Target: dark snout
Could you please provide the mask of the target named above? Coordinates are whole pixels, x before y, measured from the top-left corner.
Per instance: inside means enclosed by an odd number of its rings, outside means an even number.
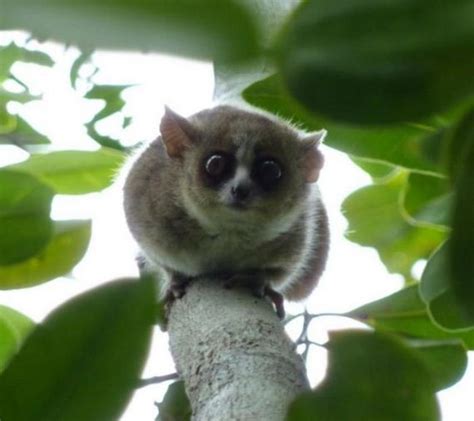
[[[237,208],[243,208],[247,206],[252,199],[254,195],[254,187],[251,183],[246,181],[242,181],[231,186],[230,193],[230,205]]]

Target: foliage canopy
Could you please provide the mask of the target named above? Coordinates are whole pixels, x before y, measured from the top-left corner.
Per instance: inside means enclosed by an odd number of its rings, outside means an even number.
[[[327,128],[327,145],[347,154],[372,177],[373,184],[354,192],[345,200],[342,211],[349,222],[348,240],[376,249],[389,272],[402,274],[407,286],[395,294],[345,314],[372,327],[374,331],[344,331],[333,335],[327,345],[330,363],[326,380],[317,389],[298,398],[290,409],[288,420],[333,419],[328,414],[339,414],[337,419],[432,420],[440,418],[435,392],[459,381],[467,365],[466,351],[474,349],[474,87],[474,3],[469,0],[453,0],[447,5],[441,2],[393,0],[389,2],[306,0],[285,17],[281,30],[269,35],[267,16],[288,10],[281,0],[267,1],[267,15],[234,1],[105,1],[3,0],[0,29],[25,29],[40,39],[53,39],[78,45],[83,51],[70,70],[71,86],[78,84],[80,68],[89,62],[93,48],[154,50],[214,60],[217,68],[226,67],[248,82],[237,94],[254,106],[289,119],[308,131]],[[157,310],[147,281],[115,281],[63,304],[39,326],[12,309],[0,306],[0,418],[5,421],[40,419],[79,419],[118,416],[131,395],[139,378],[151,336],[152,319]],[[0,168],[0,289],[31,287],[69,273],[85,254],[91,233],[90,221],[53,221],[49,211],[54,195],[98,192],[111,184],[113,175],[124,159],[128,148],[117,139],[98,134],[95,123],[123,111],[122,86],[92,84],[85,98],[103,101],[103,106],[85,127],[99,148],[93,152],[68,150],[54,144],[19,115],[9,112],[8,103],[39,101],[12,68],[19,61],[38,66],[53,66],[53,60],[45,53],[12,43],[0,48],[0,144],[18,146],[30,155],[25,162]],[[190,415],[181,405],[184,388],[175,383],[160,406],[160,420]],[[420,280],[413,275],[413,265],[420,260],[428,260]],[[92,342],[98,349],[93,359],[80,354]],[[22,88],[20,92],[5,89],[4,81],[12,81]],[[61,389],[66,376],[74,391]],[[88,387],[101,397],[82,393]],[[118,311],[133,306],[139,313]],[[81,372],[70,370],[80,360]],[[130,117],[122,115],[124,127],[130,123]],[[220,84],[232,83],[231,77],[220,80]],[[101,387],[113,381],[116,387]],[[124,368],[116,378],[118,365]],[[410,391],[410,400],[401,391]],[[118,340],[128,348],[117,347]]]

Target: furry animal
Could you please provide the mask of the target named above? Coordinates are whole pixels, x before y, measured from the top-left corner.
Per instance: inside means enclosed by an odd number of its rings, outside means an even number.
[[[182,296],[189,280],[205,276],[213,276],[225,280],[225,285],[245,284],[257,295],[268,295],[273,301],[280,316],[284,314],[281,293],[287,300],[302,300],[312,292],[325,267],[328,251],[329,235],[327,215],[316,184],[324,160],[318,146],[326,134],[324,130],[304,136],[287,124],[264,115],[228,106],[219,106],[198,113],[186,119],[167,108],[160,126],[161,135],[144,150],[133,165],[127,177],[124,189],[124,205],[128,225],[142,252],[142,266],[153,272],[162,272],[162,290],[167,299]]]

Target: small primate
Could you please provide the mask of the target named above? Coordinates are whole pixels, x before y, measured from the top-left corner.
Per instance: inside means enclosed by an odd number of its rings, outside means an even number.
[[[246,285],[256,296],[268,296],[273,302],[280,317],[284,317],[283,298],[295,301],[306,298],[315,287],[324,269],[327,260],[329,236],[327,215],[316,184],[324,161],[319,146],[326,132],[322,130],[313,134],[303,135],[289,125],[264,115],[228,106],[219,106],[184,118],[167,108],[160,125],[161,135],[144,150],[133,165],[127,177],[124,189],[124,205],[128,225],[141,250],[141,262],[147,271],[161,272],[163,281],[162,290],[168,303],[182,296],[189,281],[202,277],[214,277],[224,280],[224,286]]]

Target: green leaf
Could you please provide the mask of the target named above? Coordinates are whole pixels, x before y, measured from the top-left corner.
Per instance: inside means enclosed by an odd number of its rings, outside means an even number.
[[[449,332],[441,328],[431,320],[426,305],[419,296],[419,284],[415,284],[391,295],[370,303],[364,305],[345,314],[348,316],[368,324],[378,330],[383,330],[410,338],[417,338],[435,340],[461,340],[468,349],[474,350],[474,329],[463,331]]]
[[[376,248],[382,261],[390,272],[402,274],[408,281],[412,279],[411,270],[416,261],[426,258],[435,250],[445,237],[445,231],[429,227],[419,227],[409,224],[402,216],[400,206],[400,199],[406,180],[407,174],[402,172],[384,183],[361,188],[350,195],[343,201],[342,210],[349,223],[346,237],[350,240],[362,245]]]
[[[182,381],[176,381],[169,386],[162,402],[158,404],[159,414],[156,420],[159,421],[187,421],[191,419],[192,412],[188,398],[185,391],[184,382]]]
[[[374,182],[374,183],[378,183],[386,181],[389,178],[395,175],[399,170],[397,167],[389,164],[364,158],[350,157],[355,164],[370,175]]]
[[[123,152],[126,149],[120,144],[119,140],[106,136],[104,136],[97,132],[95,125],[99,121],[121,111],[125,105],[125,102],[122,98],[122,92],[132,85],[96,85],[86,94],[85,98],[89,99],[100,100],[104,102],[103,108],[94,116],[92,120],[85,125],[88,131],[89,136],[98,143],[98,144],[108,148],[112,148]],[[126,123],[126,117],[124,117],[123,122]]]
[[[420,290],[421,296],[427,304],[432,318],[442,327],[448,329],[464,329],[474,327],[474,323],[467,317],[462,310],[462,299],[458,298],[454,292],[449,267],[449,244],[453,239],[443,244],[433,255],[428,262],[422,276]]]
[[[440,420],[440,416],[435,394],[435,388],[430,371],[416,352],[394,337],[378,332],[347,330],[331,334],[328,346],[328,374],[322,384],[313,391],[300,395],[290,406],[287,421],[308,421],[316,419],[320,421],[348,420],[355,421],[380,420],[393,421],[397,420],[424,421]]]
[[[52,239],[48,244],[40,253],[25,261],[17,264],[6,266],[0,266],[0,289],[8,289],[29,287],[46,282],[60,276],[68,274],[82,258],[88,248],[91,232],[91,225],[90,221],[57,221],[54,225],[54,233]]]
[[[34,177],[30,175],[8,170],[0,170],[0,272],[3,265],[12,265],[23,261],[37,254],[46,246],[52,235],[52,222],[49,216],[53,195],[53,191]]]
[[[342,124],[309,112],[296,102],[284,88],[277,76],[272,76],[252,85],[243,92],[244,99],[249,103],[293,122],[305,130],[312,131],[324,128],[328,130],[328,135],[324,144],[356,157],[368,158],[372,160],[381,161],[411,169],[434,173],[445,172],[444,166],[440,165],[441,147],[443,145],[445,132],[442,128],[449,125],[461,112],[456,109],[447,117],[441,117],[433,121],[425,121],[419,124],[405,123],[377,126]]]
[[[68,43],[78,44],[81,48],[86,50],[90,48],[150,51],[161,51],[201,58],[225,60],[243,60],[253,56],[258,51],[257,28],[247,10],[237,2],[229,0],[202,0],[198,2],[190,0],[166,0],[162,1],[146,0],[141,1],[123,0],[106,0],[99,2],[89,0],[77,1],[43,0],[40,5],[36,0],[4,0],[2,4],[3,14],[0,29],[22,29],[30,31],[36,36],[52,38]]]
[[[457,383],[463,376],[468,365],[467,353],[462,344],[454,342],[436,341],[424,341],[417,340],[407,342],[418,354],[428,369],[435,384],[435,388],[437,391],[445,389]]]
[[[96,151],[61,151],[44,154],[33,155],[27,160],[9,167],[16,170],[29,173],[37,177],[54,189],[58,194],[84,194],[99,191],[109,186],[113,181],[114,176],[123,163],[125,158],[124,154],[116,150],[106,148],[102,148]]]
[[[18,61],[33,63],[48,66],[52,66],[54,63],[50,56],[43,52],[35,51],[20,47],[13,43],[3,47],[0,45],[0,84],[10,76],[10,69],[13,64]]]
[[[449,247],[449,272],[452,289],[464,317],[474,325],[474,188],[473,184],[474,180],[474,108],[467,113],[455,132],[452,144],[461,146],[457,151],[456,161],[458,166],[455,175],[455,194],[453,214],[451,241]]]
[[[77,81],[79,78],[79,72],[83,65],[90,62],[91,56],[93,52],[93,50],[87,50],[89,51],[85,51],[81,52],[72,65],[70,70],[70,74],[69,76],[71,87],[75,89],[76,87]]]
[[[425,0],[393,0],[389,2],[375,2],[371,0],[348,1],[343,3],[330,0],[308,0],[294,13],[281,37],[279,48],[279,67],[290,92],[311,110],[341,121],[364,124],[381,124],[406,121],[415,121],[445,110],[458,103],[467,99],[474,94],[474,5],[471,0],[453,0],[448,8],[444,3]]]
[[[79,296],[63,304],[47,317],[26,340],[22,348],[0,377],[0,417],[3,421],[52,420],[117,420],[134,391],[144,365],[150,344],[153,328],[153,312],[155,301],[153,283],[129,279],[109,283]]]
[[[17,342],[14,333],[8,325],[4,324],[0,317],[0,339],[1,337],[0,346],[0,373],[2,372],[11,358],[17,350]]]
[[[115,139],[111,137],[102,135],[95,129],[95,123],[91,122],[85,125],[87,129],[89,136],[96,142],[104,148],[116,150],[120,152],[127,152],[127,147],[123,146],[118,139]]]
[[[20,146],[48,144],[50,143],[49,139],[34,128],[25,120],[19,116],[10,116],[11,118],[10,126],[6,132],[0,133],[0,144],[11,144]]]
[[[414,223],[448,226],[450,225],[452,200],[451,186],[447,178],[414,173],[410,173],[407,182],[402,201],[405,210],[412,221]]]
[[[19,92],[12,92],[7,90],[0,85],[0,110],[5,113],[7,112],[6,108],[6,104],[10,101],[14,101],[18,102],[23,103],[31,101],[40,97],[39,95],[33,95],[27,91]]]
[[[20,348],[25,339],[34,327],[34,322],[24,315],[11,308],[1,305],[0,306],[0,373],[2,372],[11,358]]]
[[[92,89],[85,95],[85,98],[90,99],[101,100],[105,101],[104,108],[96,115],[92,121],[95,122],[122,110],[125,105],[125,101],[122,99],[121,94],[128,88],[133,85],[94,85]]]
[[[460,171],[467,165],[472,164],[472,161],[469,161],[469,150],[474,140],[474,103],[470,108],[466,109],[450,130],[447,144],[444,151],[444,159],[448,174],[450,175],[452,180],[458,180]]]

